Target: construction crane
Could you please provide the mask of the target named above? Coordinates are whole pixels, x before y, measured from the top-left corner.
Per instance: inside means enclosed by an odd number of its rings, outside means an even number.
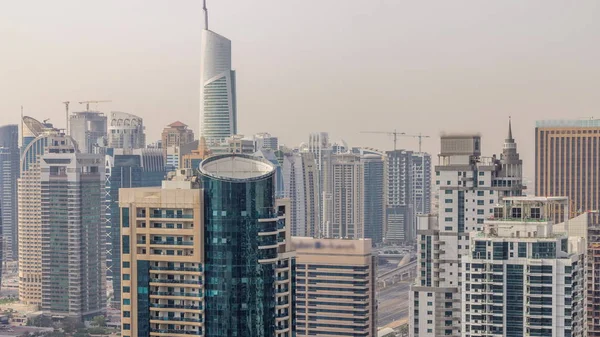
[[[423,136],[420,132],[418,135],[411,135],[403,133],[402,132],[401,136],[405,137],[409,137],[418,138],[419,144],[419,153],[423,152],[422,151],[422,138],[430,138],[430,136],[424,135]]]
[[[402,132],[400,133],[395,130],[391,132],[379,131],[361,131],[361,133],[376,134],[385,134],[389,136],[393,136],[394,147],[394,151],[396,150],[397,146],[397,137],[400,135],[404,135],[406,134]]]
[[[63,104],[65,104],[66,112],[66,126],[65,131],[66,129],[66,135],[69,135],[69,107],[70,101],[64,101]]]
[[[91,103],[95,103],[95,104],[99,103],[112,102],[111,100],[91,100],[89,101],[82,101],[77,103],[82,104],[86,104],[86,111],[90,111],[89,108],[89,104]]]

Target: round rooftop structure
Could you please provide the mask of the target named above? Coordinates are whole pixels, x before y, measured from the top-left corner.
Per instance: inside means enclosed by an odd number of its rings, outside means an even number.
[[[254,156],[239,154],[225,154],[210,157],[201,162],[200,169],[201,173],[207,176],[222,180],[237,181],[250,181],[262,179],[274,174],[275,170],[274,165],[270,162]]]
[[[24,137],[34,137],[34,138],[42,134],[43,132],[46,128],[46,126],[37,120],[33,118],[28,116],[24,116],[22,120],[24,125],[23,134]]]

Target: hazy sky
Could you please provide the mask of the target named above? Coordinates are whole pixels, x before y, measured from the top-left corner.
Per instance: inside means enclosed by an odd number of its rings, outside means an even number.
[[[233,40],[233,63],[237,73],[239,131],[247,136],[264,130],[278,136],[284,144],[297,145],[312,131],[329,131],[333,139],[345,139],[352,147],[361,145],[392,149],[391,137],[358,133],[364,130],[394,130],[432,135],[424,144],[424,150],[438,153],[440,131],[481,131],[485,154],[500,153],[509,114],[513,116],[513,131],[530,178],[533,170],[534,121],[540,119],[598,117],[600,78],[600,1],[456,1],[330,0],[208,0],[211,29]],[[64,126],[64,101],[111,99],[113,103],[98,105],[99,110],[130,112],[144,117],[149,141],[157,140],[163,126],[178,119],[198,130],[200,33],[202,26],[201,0],[114,0],[92,1],[70,0],[0,0],[0,124],[17,123],[21,104],[26,114],[41,119],[49,118],[59,127]],[[417,148],[417,141],[406,137],[399,142],[399,147]]]

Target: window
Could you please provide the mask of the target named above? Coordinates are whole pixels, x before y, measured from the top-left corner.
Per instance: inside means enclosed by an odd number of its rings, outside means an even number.
[[[518,242],[518,257],[527,257],[527,243],[520,242],[519,244]]]
[[[478,215],[484,215],[484,210],[482,209],[478,209],[477,212]]]
[[[513,207],[511,210],[511,214],[512,218],[521,218],[521,208],[519,207]]]
[[[447,181],[447,185],[451,185],[451,181]]]
[[[130,254],[130,248],[129,235],[123,235],[122,238],[122,254]]]
[[[431,306],[434,304],[431,302],[427,302],[427,306]]]
[[[130,274],[123,274],[123,280],[130,280]]]
[[[436,185],[440,185],[440,181],[438,179],[436,182]]]
[[[129,210],[129,208],[125,207],[121,209],[122,215],[122,226],[123,228],[127,228],[130,227]]]
[[[447,222],[452,222],[453,220],[453,218],[451,217],[445,217],[444,221],[445,220]]]
[[[123,324],[123,330],[130,330],[130,324]]]
[[[445,208],[445,212],[451,212],[454,210],[451,208]]]
[[[123,261],[122,266],[124,268],[130,268],[130,262],[126,261]]]
[[[453,203],[453,199],[445,199],[445,203]]]
[[[451,190],[445,190],[445,194],[448,195],[450,195],[454,192]]]
[[[478,174],[480,175],[478,176],[484,176],[485,174],[485,172],[481,171],[480,170]]]
[[[540,219],[541,217],[541,209],[537,207],[532,207],[530,211],[532,220],[533,219]]]
[[[436,171],[436,176],[440,176],[440,172],[438,171]]]
[[[481,206],[484,205],[484,200],[477,200],[477,205]]]
[[[483,224],[484,223],[484,219],[480,218],[477,219],[477,224]]]
[[[477,196],[484,196],[484,191],[477,191]]]
[[[123,301],[123,305],[130,305],[130,299],[126,298],[124,298]]]
[[[124,286],[123,289],[123,293],[130,293],[130,287],[128,286]]]
[[[131,317],[130,311],[124,311],[123,313],[123,317]]]

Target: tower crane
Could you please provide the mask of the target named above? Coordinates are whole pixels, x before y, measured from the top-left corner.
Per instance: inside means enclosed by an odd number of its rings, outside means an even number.
[[[400,135],[404,137],[409,137],[418,138],[419,144],[419,151],[421,154],[422,150],[422,138],[429,138],[431,137],[427,135],[423,135],[420,133],[416,135],[412,135],[403,133]]]
[[[95,104],[99,103],[112,102],[111,100],[90,100],[88,101],[82,101],[77,103],[82,104],[86,104],[86,111],[90,111],[89,108],[89,104],[91,103],[95,103]]]
[[[69,135],[69,107],[70,101],[64,101],[63,104],[65,104],[66,112],[66,126],[65,131],[66,129],[66,134]]]
[[[407,134],[404,132],[397,132],[397,130],[396,130],[388,132],[384,131],[363,131],[360,133],[379,134],[385,134],[389,136],[393,136],[394,148],[394,152],[397,148],[397,137],[409,137],[418,138],[419,142],[419,152],[422,152],[422,138],[429,138],[431,137],[427,135],[423,135],[420,133],[415,135],[411,134]]]
[[[394,147],[394,151],[396,150],[397,144],[397,137],[400,135],[405,135],[405,133],[401,132],[397,132],[397,130],[395,128],[394,131],[390,132],[380,131],[361,131],[361,133],[370,134],[384,134],[389,136],[393,136]]]

